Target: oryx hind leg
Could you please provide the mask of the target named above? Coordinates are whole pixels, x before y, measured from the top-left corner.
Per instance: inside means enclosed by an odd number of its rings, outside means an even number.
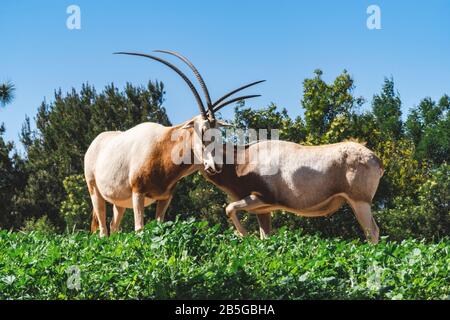
[[[116,205],[114,205],[113,208],[113,218],[110,224],[110,233],[114,233],[118,231],[119,231],[120,225],[121,222],[126,208],[120,207]]]
[[[379,239],[379,229],[371,212],[371,204],[366,202],[360,201],[354,201],[350,199],[348,201],[353,210],[356,217],[368,241],[374,244],[377,244]]]
[[[96,186],[93,186],[90,190],[90,194],[93,207],[94,215],[95,213],[99,226],[100,234],[100,238],[108,235],[108,232],[106,222],[106,202],[98,190]]]
[[[164,220],[165,214],[170,203],[172,199],[172,195],[171,197],[165,200],[159,200],[157,201],[156,214],[156,220],[159,222],[163,222]]]
[[[256,214],[259,226],[260,236],[261,239],[265,239],[268,238],[271,232],[271,213],[263,213],[261,214]]]
[[[261,200],[258,196],[254,195],[250,195],[238,201],[230,203],[226,208],[227,216],[231,219],[239,234],[243,236],[247,235],[247,231],[241,224],[238,218],[236,213],[243,210],[248,211],[254,210],[263,207],[267,206],[267,204]]]

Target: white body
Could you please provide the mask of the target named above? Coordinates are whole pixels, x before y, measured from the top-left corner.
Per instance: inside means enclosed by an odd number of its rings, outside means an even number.
[[[101,237],[107,235],[105,211],[105,200],[114,205],[114,216],[110,226],[111,232],[117,231],[126,208],[133,208],[135,221],[135,230],[141,230],[144,224],[143,217],[143,208],[157,201],[156,216],[157,221],[163,221],[164,215],[171,200],[173,191],[177,182],[185,176],[190,174],[199,169],[201,163],[208,172],[215,172],[216,168],[211,153],[203,152],[203,141],[199,136],[204,131],[210,128],[210,122],[198,116],[178,126],[168,127],[155,123],[148,122],[140,124],[126,131],[110,131],[99,134],[93,141],[86,152],[84,161],[85,176],[93,206],[93,223],[90,230],[95,231],[99,225]],[[181,163],[177,163],[172,157],[173,150],[180,150],[187,145],[192,147],[183,152],[193,161]],[[222,124],[218,120],[214,126],[218,127]]]
[[[171,200],[174,187],[181,178],[197,170],[199,166],[191,165],[175,165],[171,160],[171,150],[178,142],[172,140],[172,135],[175,130],[188,130],[180,126],[172,127],[166,127],[159,124],[147,122],[138,125],[124,132],[117,131],[101,133],[91,144],[85,155],[85,176],[93,206],[93,216],[91,229],[93,233],[99,226],[101,236],[107,235],[105,201],[110,202],[113,206],[114,216],[110,226],[110,232],[118,231],[122,217],[126,208],[133,208],[135,224],[135,230],[141,230],[144,225],[143,208],[157,201],[156,217],[157,221],[163,221],[165,213]]]
[[[162,138],[169,128],[163,126],[155,123],[143,123],[124,132],[116,131],[110,131],[102,133],[94,139],[86,153],[85,158],[85,175],[87,183],[94,182],[98,191],[105,200],[120,207],[129,208],[133,208],[132,199],[132,179],[141,171],[142,171],[147,159],[152,156],[152,151],[156,143]],[[146,197],[144,205],[148,205],[155,200]]]

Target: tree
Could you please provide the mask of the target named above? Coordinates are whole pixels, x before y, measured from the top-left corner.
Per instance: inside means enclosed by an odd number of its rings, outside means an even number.
[[[327,143],[341,141],[347,138],[351,137],[351,131],[347,129],[351,128],[351,116],[357,107],[361,106],[364,101],[361,97],[356,98],[353,96],[354,82],[350,75],[345,71],[337,77],[332,84],[328,84],[321,78],[322,74],[322,70],[314,70],[315,77],[311,79],[305,79],[303,82],[303,98],[300,102],[305,110],[305,118],[306,132],[308,133],[307,142],[313,144]]]
[[[3,107],[8,104],[11,103],[14,98],[15,86],[12,82],[8,81],[7,82],[0,84],[0,107]]]
[[[236,127],[244,130],[251,129],[264,129],[268,130],[268,134],[270,134],[270,130],[275,129],[279,130],[279,139],[295,142],[299,142],[304,141],[306,134],[304,125],[302,120],[299,116],[294,120],[290,118],[285,108],[282,108],[280,112],[276,105],[272,103],[268,107],[256,110],[249,108],[244,105],[237,106],[235,109],[235,114],[234,123]]]
[[[5,129],[3,123],[0,127],[0,227],[4,228],[8,226],[10,220],[7,214],[10,213],[13,176],[14,167],[9,155],[13,147],[12,144],[4,141],[3,136]]]
[[[395,92],[393,78],[385,78],[381,93],[377,95],[374,95],[372,102],[372,108],[378,128],[384,137],[394,139],[398,139],[402,136],[401,105],[401,100],[398,93]]]
[[[413,199],[409,197],[397,197],[393,199],[395,206],[379,212],[378,218],[386,233],[393,239],[400,240],[406,238],[418,238],[437,239],[448,236],[450,232],[450,165],[445,163],[428,171],[428,177],[416,188],[417,199]]]
[[[437,103],[430,98],[423,99],[416,108],[412,109],[405,124],[407,136],[414,141],[416,148],[416,158],[421,161],[430,160],[436,164],[440,164],[446,161],[450,161],[450,115],[449,111],[450,105],[450,96],[444,95]]]
[[[25,177],[23,173],[23,162],[15,151],[13,142],[5,141],[3,137],[5,130],[4,124],[0,122],[0,228],[9,228],[16,224],[20,217],[20,213],[16,210],[13,199],[15,195],[23,186],[23,180]],[[12,102],[14,98],[15,87],[13,83],[8,81],[0,85],[0,107],[4,106]]]
[[[0,229],[9,228],[17,224],[20,219],[20,213],[15,206],[14,200],[15,196],[24,186],[24,180],[25,178],[23,168],[23,161],[14,150],[14,146],[12,142],[8,142],[4,140],[3,135],[5,131],[4,125],[0,123]]]

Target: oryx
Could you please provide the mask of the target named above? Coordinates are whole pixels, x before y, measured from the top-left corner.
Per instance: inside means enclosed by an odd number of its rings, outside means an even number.
[[[195,87],[185,74],[171,63],[156,56],[146,54],[123,52],[118,53],[145,57],[161,62],[176,72],[182,77],[193,93],[201,114],[186,122],[176,126],[168,127],[155,123],[148,122],[140,124],[126,131],[110,131],[99,134],[93,141],[85,154],[84,163],[85,178],[87,183],[93,206],[93,213],[91,230],[95,231],[99,226],[101,236],[107,235],[105,205],[106,201],[113,204],[114,217],[110,225],[111,232],[117,231],[126,208],[133,208],[135,225],[135,230],[143,229],[143,217],[144,207],[157,201],[156,219],[162,222],[166,210],[171,200],[174,187],[179,180],[201,168],[210,174],[214,174],[217,170],[212,154],[205,151],[205,143],[202,138],[202,134],[208,129],[221,127],[223,123],[215,118],[212,108],[219,109],[236,101],[255,97],[259,95],[249,95],[227,100],[226,99],[239,91],[262,82],[263,80],[250,83],[228,93],[213,103],[202,77],[192,63],[185,57],[175,52],[170,51],[156,50],[156,51],[176,56],[189,66],[200,84],[206,101],[207,111],[201,98]],[[186,143],[192,146],[188,154],[180,156],[187,156],[193,161],[180,163],[174,162],[174,154],[178,150],[185,150],[179,146]]]
[[[371,204],[384,170],[381,161],[371,150],[356,142],[346,142],[317,146],[305,146],[290,142],[275,140],[267,140],[244,146],[243,150],[235,147],[234,164],[225,163],[221,166],[216,159],[216,167],[220,172],[212,174],[202,169],[203,176],[229,195],[233,201],[226,208],[226,213],[242,236],[248,233],[239,221],[236,213],[241,210],[257,214],[261,238],[267,237],[271,229],[271,211],[282,210],[302,216],[312,217],[329,216],[335,212],[346,202],[350,205],[368,240],[377,244],[379,236],[379,229],[371,213]],[[224,146],[221,153],[225,159],[228,149]],[[247,160],[240,163],[238,158]],[[244,155],[238,156],[241,151]]]

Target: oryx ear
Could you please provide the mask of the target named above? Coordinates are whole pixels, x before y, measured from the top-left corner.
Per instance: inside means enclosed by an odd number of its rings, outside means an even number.
[[[193,119],[189,121],[183,125],[181,129],[186,129],[194,127],[194,119]]]
[[[216,123],[220,126],[225,127],[229,127],[233,126],[233,125],[227,122],[220,120],[216,120]]]

